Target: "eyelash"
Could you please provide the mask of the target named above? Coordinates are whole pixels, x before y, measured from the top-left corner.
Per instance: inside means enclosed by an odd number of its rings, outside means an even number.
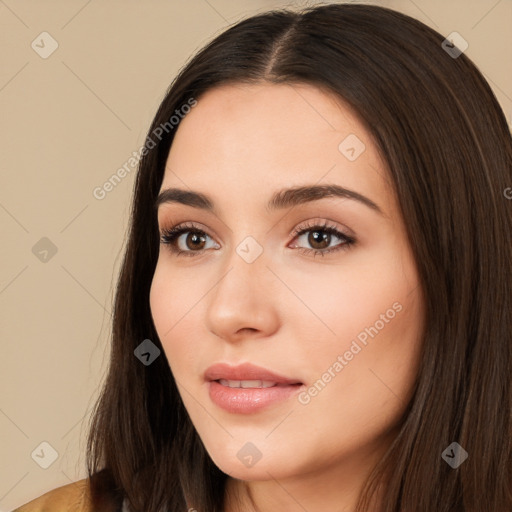
[[[310,249],[302,247],[295,248],[303,254],[311,255],[312,252],[314,257],[318,254],[323,256],[342,250],[348,250],[356,241],[354,238],[342,232],[334,226],[325,221],[324,224],[314,223],[299,226],[290,235],[294,239],[310,231],[319,231],[333,235],[341,239],[344,242],[329,249],[322,250],[318,249]],[[178,256],[194,257],[204,252],[207,249],[203,249],[196,251],[185,251],[181,250],[176,247],[176,241],[183,233],[192,232],[209,236],[205,231],[200,229],[192,223],[184,223],[167,229],[163,229],[161,235],[161,243],[169,246],[169,249]]]

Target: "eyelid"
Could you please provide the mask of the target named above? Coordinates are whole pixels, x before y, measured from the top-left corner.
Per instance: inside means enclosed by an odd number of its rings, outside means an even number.
[[[213,229],[207,227],[203,224],[199,222],[194,221],[174,222],[171,221],[167,222],[168,221],[160,223],[162,224],[159,228],[160,233],[167,233],[171,231],[184,230],[186,229],[192,231],[199,231],[203,232],[211,238],[213,238],[216,240],[222,240]]]
[[[305,231],[311,230],[315,228],[322,228],[327,229],[331,228],[336,230],[348,238],[355,239],[356,237],[354,232],[347,226],[339,223],[328,218],[312,218],[299,224],[290,232],[289,236],[293,238]]]

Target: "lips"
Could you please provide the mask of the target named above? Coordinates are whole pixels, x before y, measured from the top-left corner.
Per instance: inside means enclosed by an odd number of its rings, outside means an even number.
[[[224,363],[218,363],[208,368],[205,373],[205,380],[210,381],[218,381],[222,379],[224,381],[241,382],[260,381],[264,383],[272,383],[276,385],[286,385],[303,384],[300,380],[285,377],[281,375],[258,366],[249,363],[245,363],[234,367]],[[269,387],[267,386],[238,386],[234,385],[229,387]]]
[[[254,413],[286,401],[299,392],[303,385],[299,380],[287,377],[249,363],[233,366],[224,363],[220,363],[209,367],[205,373],[205,380],[207,384],[210,398],[217,406],[231,413],[245,414]]]

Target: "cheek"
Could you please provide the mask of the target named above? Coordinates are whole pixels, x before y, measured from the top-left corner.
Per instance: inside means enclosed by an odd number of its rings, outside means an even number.
[[[296,279],[294,288],[316,315],[317,319],[310,319],[317,327],[317,342],[303,345],[302,359],[307,360],[309,383],[315,383],[326,400],[332,400],[350,410],[374,407],[376,398],[393,397],[393,393],[406,397],[416,374],[423,329],[423,306],[418,278],[413,259],[405,247],[397,239],[396,244],[387,243],[378,249],[354,252],[335,273],[331,267],[316,273],[314,278],[301,281]],[[321,405],[324,399],[310,397]],[[317,391],[312,390],[313,396],[317,396]],[[323,391],[323,383],[329,390]]]
[[[149,297],[152,319],[162,344],[164,341],[164,333],[170,329],[174,323],[172,316],[174,311],[170,306],[172,303],[170,299],[170,292],[169,283],[171,282],[167,277],[160,263],[157,264],[151,285]]]
[[[195,348],[192,343],[187,343],[187,334],[184,329],[189,323],[194,312],[194,305],[198,303],[199,297],[197,287],[187,286],[183,279],[183,273],[172,272],[170,267],[163,264],[158,263],[155,271],[150,290],[149,298],[152,317],[157,333],[167,357],[172,372],[177,378],[180,370],[186,360],[193,360]]]
[[[341,337],[338,347],[325,352],[316,360],[319,364],[313,392],[316,396],[311,397],[308,414],[313,423],[326,424],[320,419],[325,411],[329,410],[329,428],[334,435],[335,428],[344,429],[355,437],[360,436],[365,439],[376,438],[393,427],[402,415],[411,397],[420,359],[422,326],[421,315],[421,301],[415,293],[409,295],[405,294],[393,296],[399,299],[391,305],[385,302],[374,310],[380,315],[370,317],[352,332],[358,333]],[[325,373],[330,368],[335,377]],[[382,310],[383,316],[379,318]]]
[[[411,259],[391,251],[381,251],[365,258],[361,253],[355,265],[345,268],[338,278],[330,281],[316,281],[318,286],[308,288],[311,307],[323,312],[322,319],[335,332],[331,335],[323,335],[324,343],[316,343],[314,349],[308,349],[309,377],[309,389],[300,402],[308,409],[307,415],[319,429],[324,423],[325,411],[329,409],[329,423],[333,430],[343,428],[354,435],[365,432],[371,424],[376,433],[387,428],[397,420],[407,403],[417,373],[423,328],[423,302],[416,272]]]
[[[337,267],[320,265],[311,276],[297,273],[293,270],[283,270],[283,279],[302,301],[292,300],[285,306],[286,322],[300,327],[300,332],[308,332],[310,336],[300,336],[306,343],[301,344],[301,349],[307,353],[307,361],[316,361],[314,372],[318,372],[330,362],[334,362],[337,356],[350,349],[354,340],[358,340],[363,348],[374,338],[382,340],[380,347],[386,351],[399,347],[414,335],[414,331],[421,329],[421,305],[416,297],[418,293],[417,275],[411,259],[397,253],[395,248],[386,247],[379,251],[355,252],[344,260],[344,264]],[[409,326],[406,333],[400,334],[405,325]]]

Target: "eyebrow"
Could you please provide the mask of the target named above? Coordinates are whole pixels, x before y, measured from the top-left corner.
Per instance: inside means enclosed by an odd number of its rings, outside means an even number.
[[[374,201],[359,193],[335,184],[327,184],[324,185],[299,186],[280,190],[274,193],[267,205],[267,210],[270,212],[287,208],[331,197],[337,197],[351,199],[357,201],[383,215],[383,211]],[[174,188],[168,188],[161,192],[156,199],[154,206],[156,211],[163,203],[177,203],[197,208],[216,213],[213,201],[205,194],[199,192]]]

